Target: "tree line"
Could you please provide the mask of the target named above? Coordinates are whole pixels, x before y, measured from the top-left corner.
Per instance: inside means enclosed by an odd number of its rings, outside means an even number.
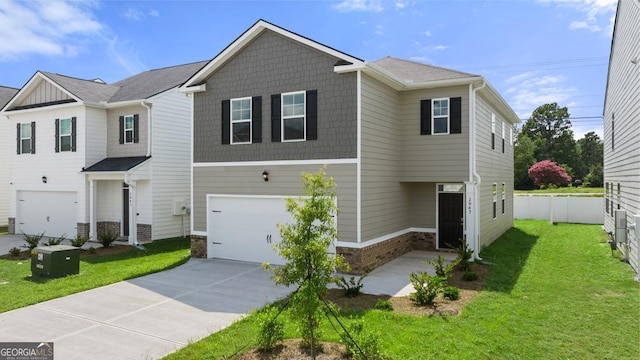
[[[534,110],[530,117],[516,133],[514,152],[514,188],[521,190],[534,189],[538,187],[529,173],[529,169],[535,164],[545,160],[549,160],[562,167],[571,178],[574,185],[582,184],[583,186],[598,187],[603,187],[603,142],[595,132],[587,132],[582,139],[575,141],[567,107],[559,107],[557,103],[549,103],[540,106]]]

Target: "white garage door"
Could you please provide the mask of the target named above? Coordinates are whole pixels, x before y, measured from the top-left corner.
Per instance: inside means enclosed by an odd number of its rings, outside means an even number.
[[[65,235],[68,239],[76,236],[77,218],[77,197],[75,192],[51,192],[29,191],[18,191],[17,198],[16,233],[35,234],[40,234],[44,232],[45,236],[58,237]]]
[[[285,206],[285,197],[261,196],[246,196],[210,195],[208,201],[208,257],[257,262],[266,262],[279,265],[283,264],[283,260],[273,249],[273,245],[281,241],[277,223],[292,223],[293,221]]]

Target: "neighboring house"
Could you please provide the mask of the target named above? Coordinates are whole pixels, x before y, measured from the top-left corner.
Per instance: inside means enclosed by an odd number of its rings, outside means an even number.
[[[9,200],[10,178],[9,172],[10,168],[9,158],[9,153],[12,141],[11,142],[13,131],[10,131],[8,122],[5,117],[0,115],[0,226],[8,226]],[[0,109],[17,93],[19,89],[2,86],[0,86]]]
[[[640,273],[639,263],[640,253],[640,148],[640,73],[640,1],[636,0],[618,1],[610,58],[604,109],[604,171],[605,193],[605,218],[604,225],[605,231],[614,235],[619,248],[636,273]]]
[[[483,77],[388,57],[374,62],[367,62],[261,20],[246,31],[182,86],[180,90],[193,94],[192,256],[224,258],[282,263],[271,247],[280,239],[275,223],[291,220],[284,207],[284,197],[303,195],[300,172],[315,172],[326,163],[327,174],[335,179],[337,186],[339,240],[335,249],[346,257],[355,272],[366,271],[413,249],[441,249],[457,245],[461,237],[466,237],[475,254],[512,226],[513,163],[512,128],[519,118]]]
[[[190,184],[190,128],[191,100],[176,89],[206,63],[200,62],[148,71],[109,85],[99,80],[84,80],[61,75],[38,71],[4,108],[0,114],[7,116],[14,135],[13,140],[9,226],[9,232],[72,237],[80,235],[96,239],[100,233],[109,231],[127,239],[131,244],[163,238],[185,235],[188,230],[188,204]]]

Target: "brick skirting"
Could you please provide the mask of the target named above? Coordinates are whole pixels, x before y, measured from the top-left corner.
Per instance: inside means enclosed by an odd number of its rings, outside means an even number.
[[[77,223],[77,236],[81,236],[84,237],[89,238],[90,234],[90,224],[88,223]]]
[[[99,221],[96,225],[97,234],[95,235],[99,236],[102,234],[109,232],[116,235],[120,236],[120,222],[106,221]]]
[[[191,241],[191,257],[198,258],[207,258],[207,236],[194,235],[190,235]]]
[[[140,243],[147,243],[152,241],[152,225],[146,224],[137,224],[137,241]]]
[[[8,234],[10,234],[14,235],[15,233],[15,218],[9,217],[8,220]]]

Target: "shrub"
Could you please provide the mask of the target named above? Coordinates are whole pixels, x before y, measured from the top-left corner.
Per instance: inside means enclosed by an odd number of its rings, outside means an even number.
[[[13,256],[18,256],[21,250],[18,247],[14,247],[9,250],[9,254]]]
[[[66,234],[64,234],[60,237],[56,238],[50,237],[44,245],[46,246],[50,246],[59,245],[65,238]]]
[[[259,327],[258,337],[257,341],[260,347],[264,351],[272,351],[279,342],[283,340],[284,334],[284,323],[282,319],[278,319],[279,312],[280,310],[274,306],[267,305],[262,311],[258,313],[257,319]]]
[[[38,246],[45,233],[43,231],[43,233],[35,235],[28,235],[24,233],[22,233],[24,241],[26,242],[26,245],[22,245],[23,248],[27,248],[30,250],[32,250]]]
[[[412,272],[410,276],[410,280],[416,292],[411,294],[412,299],[419,305],[425,305],[432,304],[434,299],[441,290],[446,282],[446,278],[439,276],[432,276],[426,272],[419,271],[417,272]]]
[[[386,311],[393,311],[393,306],[391,301],[389,300],[378,299],[375,305],[374,304],[374,309]]]
[[[345,346],[348,352],[354,359],[361,360],[381,360],[387,358],[382,352],[380,344],[380,334],[364,327],[364,322],[361,318],[353,321],[348,327],[349,336],[343,333],[341,337],[342,342]]]
[[[356,281],[354,276],[351,276],[348,281],[342,276],[336,276],[334,281],[336,285],[340,287],[344,291],[344,295],[347,297],[352,298],[358,295],[361,289],[364,285],[362,283],[363,279],[367,276],[367,274],[363,275]]]
[[[602,187],[603,185],[603,170],[602,165],[598,164],[599,165],[595,165],[590,168],[590,172],[586,175],[584,180],[586,185],[590,187]]]
[[[528,171],[529,176],[534,179],[534,183],[539,186],[548,186],[552,184],[556,186],[567,186],[571,181],[571,177],[567,174],[566,170],[553,161],[547,160],[543,160],[531,166]]]
[[[118,234],[110,230],[106,230],[98,235],[98,242],[104,247],[110,247],[112,243],[118,239]]]
[[[459,264],[462,270],[466,271],[470,269],[470,260],[473,255],[473,250],[468,247],[466,239],[462,238],[459,246],[453,248],[457,255],[456,264]]]
[[[436,259],[424,261],[424,263],[428,264],[434,267],[436,275],[446,278],[449,278],[453,269],[457,264],[459,260],[457,259],[451,263],[445,265],[446,257],[439,255]]]
[[[478,279],[478,275],[475,271],[469,270],[468,270],[463,273],[462,279],[466,281],[474,281]]]
[[[443,292],[443,297],[448,300],[458,300],[460,295],[460,290],[457,288],[453,286],[448,286],[443,289],[442,294]]]
[[[96,249],[93,247],[89,247],[88,249],[88,253],[90,254],[94,254],[96,253]]]
[[[71,245],[75,247],[82,247],[89,239],[88,237],[77,234],[75,238],[70,240]]]

